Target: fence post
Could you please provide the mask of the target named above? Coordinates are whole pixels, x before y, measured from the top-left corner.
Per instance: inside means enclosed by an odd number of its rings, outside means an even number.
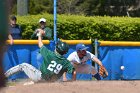
[[[54,0],[54,40],[56,44],[57,38],[57,0]]]
[[[94,42],[95,46],[95,55],[98,59],[98,40],[96,38]],[[95,68],[98,72],[98,65],[99,64],[95,63]]]

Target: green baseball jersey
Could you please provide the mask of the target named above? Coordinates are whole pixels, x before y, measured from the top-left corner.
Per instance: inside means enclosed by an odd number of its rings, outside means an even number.
[[[49,50],[44,46],[42,46],[40,50],[41,55],[43,56],[44,60],[40,68],[40,70],[42,73],[42,78],[49,81],[55,81],[60,78],[63,74],[64,72],[71,73],[74,71],[74,67],[72,65],[66,58],[61,55],[57,53],[55,53]]]

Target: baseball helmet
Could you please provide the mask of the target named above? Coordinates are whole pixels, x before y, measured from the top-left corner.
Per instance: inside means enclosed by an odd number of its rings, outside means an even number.
[[[90,47],[86,47],[83,43],[80,43],[76,45],[76,51],[81,50],[85,50],[89,48]]]
[[[69,45],[64,42],[58,41],[56,45],[56,50],[59,54],[63,55],[67,53],[69,49]]]

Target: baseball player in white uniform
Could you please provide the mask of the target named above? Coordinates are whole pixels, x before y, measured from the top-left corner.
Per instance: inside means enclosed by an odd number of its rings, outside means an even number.
[[[68,59],[75,68],[75,69],[77,73],[81,73],[92,74],[93,78],[94,77],[98,80],[100,80],[101,79],[99,73],[95,70],[96,69],[92,66],[85,63],[89,60],[92,60],[98,64],[99,66],[103,66],[101,61],[94,55],[88,51],[87,52],[88,46],[87,48],[84,44],[80,43],[81,44],[77,44],[76,47],[76,51],[75,51],[69,55],[67,59]],[[67,81],[66,74],[65,72],[63,76],[63,81]]]

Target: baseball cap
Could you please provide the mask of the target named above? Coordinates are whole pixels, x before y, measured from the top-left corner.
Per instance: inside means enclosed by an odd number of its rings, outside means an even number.
[[[13,15],[9,18],[12,20],[17,20],[16,16]]]
[[[81,44],[77,44],[76,47],[76,51],[81,50],[85,50],[89,48],[90,47],[86,47],[84,44],[80,43]]]
[[[46,22],[46,19],[45,18],[41,18],[40,20],[39,18],[39,23],[42,22]]]

